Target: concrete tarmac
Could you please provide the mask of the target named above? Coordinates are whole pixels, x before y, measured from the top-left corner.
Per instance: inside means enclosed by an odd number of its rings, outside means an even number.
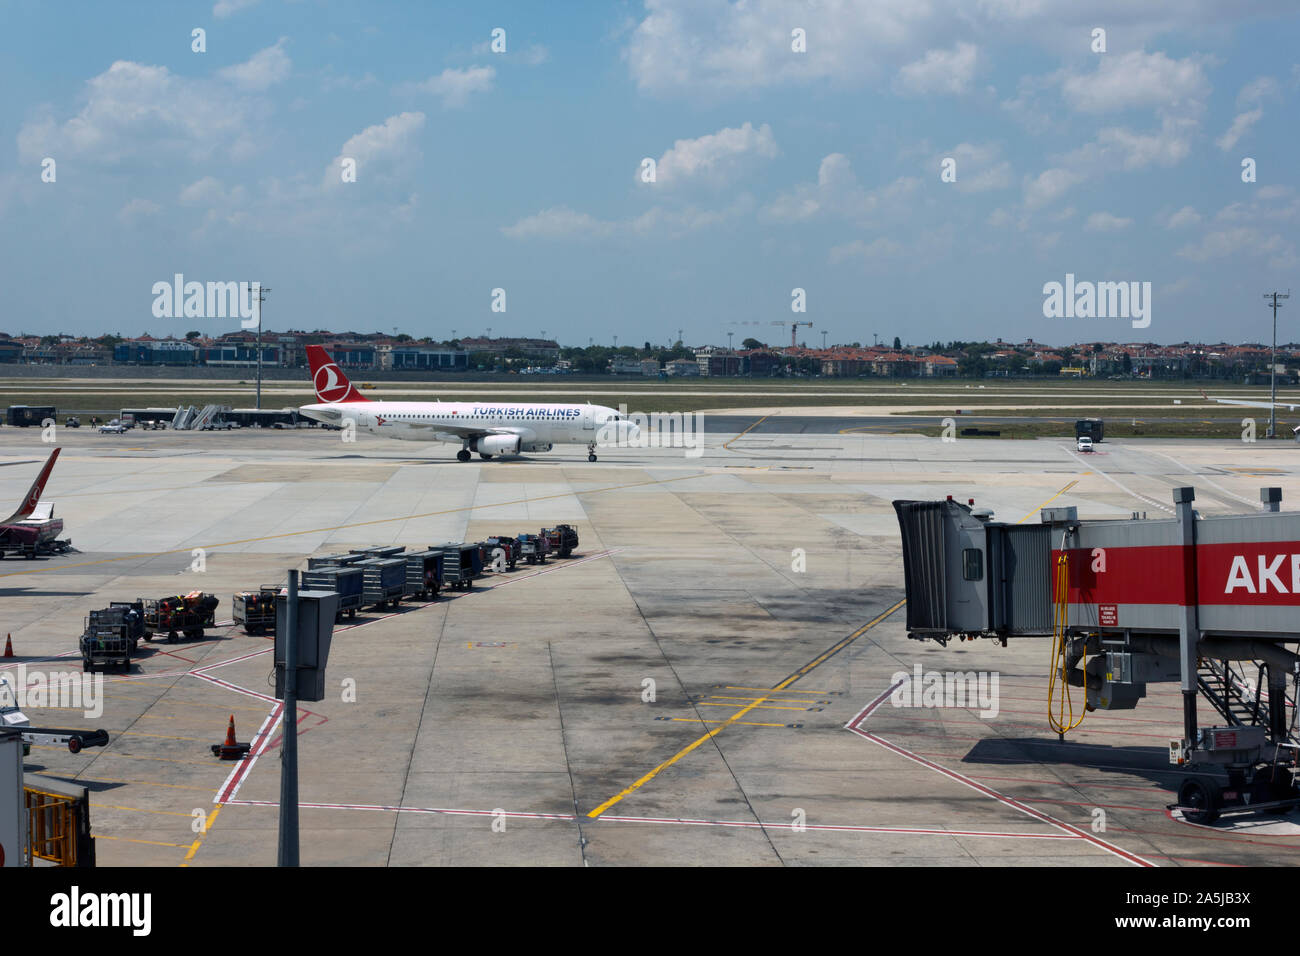
[[[894,498],[973,497],[1003,520],[1035,520],[1042,505],[1076,505],[1083,517],[1164,516],[1174,486],[1194,484],[1202,514],[1257,508],[1260,485],[1282,485],[1285,507],[1300,491],[1295,445],[1192,441],[1105,442],[1095,455],[1079,455],[1068,440],[946,442],[914,436],[754,430],[708,432],[700,449],[606,449],[593,464],[577,446],[513,461],[456,463],[453,448],[318,431],[59,433],[63,451],[47,491],[78,553],[0,563],[5,630],[28,671],[81,673],[76,644],[87,611],[117,601],[203,589],[221,598],[217,620],[228,623],[234,590],[278,583],[309,556],[380,543],[419,547],[570,522],[582,537],[577,556],[482,578],[471,592],[364,613],[335,629],[324,700],[300,707],[302,862],[323,865],[1170,865],[1295,863],[1300,827],[1272,817],[1266,833],[1247,826],[1192,827],[1168,815],[1181,774],[1167,764],[1167,742],[1181,727],[1175,685],[1157,685],[1135,711],[1093,713],[1061,744],[1046,723],[1047,640],[922,644],[907,639]],[[33,723],[108,729],[111,745],[74,755],[59,747],[34,747],[26,766],[29,786],[49,776],[89,788],[100,865],[263,865],[275,863],[281,715],[271,687],[270,641],[225,623],[195,642],[144,644],[129,673],[104,675],[102,714],[26,707]],[[997,707],[904,707],[887,692],[918,665],[926,672],[973,671],[998,678]],[[0,428],[0,505],[18,501],[49,451],[35,429]],[[231,715],[255,755],[235,765],[210,756]]]

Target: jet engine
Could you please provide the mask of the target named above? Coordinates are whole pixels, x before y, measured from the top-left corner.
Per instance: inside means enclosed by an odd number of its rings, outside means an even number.
[[[519,453],[521,441],[520,437],[516,435],[490,435],[481,437],[476,441],[474,450],[482,454],[495,455],[515,455]]]

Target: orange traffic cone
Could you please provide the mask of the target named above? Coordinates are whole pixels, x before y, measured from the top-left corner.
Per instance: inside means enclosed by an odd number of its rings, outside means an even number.
[[[4,649],[3,658],[14,658],[15,656],[12,646],[11,634],[7,634],[5,647]]]
[[[250,743],[238,743],[236,740],[233,714],[229,720],[225,741],[221,744],[211,746],[212,753],[224,760],[236,760],[246,756],[250,749]]]

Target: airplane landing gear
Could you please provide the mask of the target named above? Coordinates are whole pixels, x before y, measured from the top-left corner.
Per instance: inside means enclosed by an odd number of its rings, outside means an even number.
[[[471,455],[468,449],[462,448],[457,454],[458,461],[463,462],[467,462],[471,459]]]
[[[593,462],[597,461],[597,457],[595,453],[595,442],[588,443],[588,461]]]

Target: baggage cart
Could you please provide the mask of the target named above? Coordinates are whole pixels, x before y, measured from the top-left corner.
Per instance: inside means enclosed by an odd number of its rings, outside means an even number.
[[[443,583],[448,587],[459,590],[471,590],[473,581],[482,572],[482,556],[478,545],[462,543],[446,543],[433,548],[443,552]]]
[[[380,609],[386,608],[390,602],[395,605],[399,603],[406,587],[406,562],[400,558],[368,558],[353,565],[363,571],[362,586],[362,603]]]
[[[577,531],[567,524],[558,524],[554,528],[541,530],[541,536],[547,539],[553,552],[560,558],[567,558],[577,549],[579,542]]]
[[[308,570],[327,567],[349,566],[365,559],[366,555],[357,553],[333,554],[308,558]]]
[[[392,558],[400,555],[406,551],[405,546],[375,546],[364,548],[354,549],[350,549],[349,554],[358,555],[364,558],[370,557],[387,558]]]
[[[169,643],[176,643],[181,635],[189,639],[201,638],[205,628],[215,626],[215,610],[220,600],[212,595],[196,591],[188,594],[143,601],[144,638],[151,641],[159,634],[165,634]]]
[[[332,591],[340,595],[336,621],[342,621],[345,612],[349,619],[354,619],[363,602],[363,570],[355,565],[341,566],[325,565],[303,572],[300,577],[300,588],[305,590]]]
[[[128,625],[122,620],[122,614],[106,615],[101,612],[93,612],[87,618],[79,644],[83,661],[83,670],[88,673],[111,666],[120,666],[123,671],[129,670],[134,642],[130,637]],[[107,620],[115,617],[119,623],[96,623],[95,620]]]
[[[443,552],[434,550],[406,553],[404,557],[406,562],[406,572],[404,596],[413,596],[421,600],[436,598],[442,579]]]
[[[272,586],[262,586],[258,590],[237,592],[233,597],[233,620],[243,626],[246,634],[253,635],[261,634],[268,630],[274,630],[276,619],[276,597],[282,588]]]

